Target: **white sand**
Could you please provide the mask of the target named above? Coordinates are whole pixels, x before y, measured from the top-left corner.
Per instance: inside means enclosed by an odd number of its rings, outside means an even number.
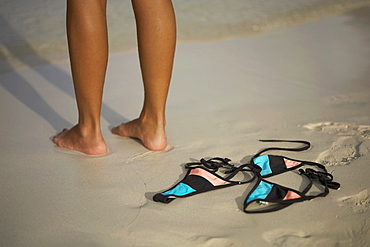
[[[0,206],[0,246],[7,246],[255,246],[368,246],[370,242],[369,180],[370,146],[370,88],[369,84],[370,50],[369,7],[354,12],[274,31],[262,36],[208,43],[182,44],[178,46],[172,86],[168,103],[168,124],[167,131],[171,148],[162,152],[150,152],[132,139],[112,136],[108,127],[136,117],[141,107],[142,89],[136,54],[120,54],[111,56],[105,91],[102,122],[103,132],[111,152],[99,158],[65,152],[54,147],[49,138],[63,127],[71,127],[76,120],[76,110],[68,63],[31,68],[0,75],[1,127]],[[303,153],[282,153],[292,158],[321,161],[342,185],[340,191],[331,191],[327,197],[297,204],[273,213],[248,215],[241,211],[243,201],[252,185],[235,186],[183,199],[178,199],[167,205],[153,202],[151,198],[157,192],[165,190],[181,179],[184,173],[183,164],[193,159],[216,156],[229,157],[236,163],[246,162],[248,157],[270,144],[257,142],[265,138],[302,139],[312,142],[313,147]],[[297,174],[290,173],[277,180],[285,185],[291,180],[301,181]]]

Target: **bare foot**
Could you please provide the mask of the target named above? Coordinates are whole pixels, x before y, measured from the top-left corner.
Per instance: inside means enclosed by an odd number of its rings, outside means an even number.
[[[165,149],[167,145],[167,141],[164,126],[155,124],[145,123],[139,118],[131,121],[127,123],[122,124],[112,129],[112,133],[125,137],[130,137],[139,139],[147,149],[155,151],[159,151]]]
[[[78,125],[77,125],[69,130],[65,129],[57,135],[53,137],[53,142],[59,147],[65,148],[82,152],[83,153],[91,155],[99,155],[107,153],[108,150],[105,142],[100,132],[96,133],[84,133]]]

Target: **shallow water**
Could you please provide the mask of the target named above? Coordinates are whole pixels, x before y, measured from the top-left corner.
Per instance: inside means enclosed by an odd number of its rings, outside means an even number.
[[[256,34],[292,24],[314,20],[322,17],[346,11],[369,4],[370,0],[277,0],[173,0],[177,17],[178,29],[178,38],[180,42],[212,40],[251,35]],[[24,65],[32,67],[49,62],[67,59],[67,53],[65,27],[65,1],[45,0],[36,0],[32,1],[24,0],[1,0],[0,7],[0,62],[0,73],[5,72]],[[130,1],[114,0],[108,0],[108,20],[110,39],[110,52],[122,52],[134,49],[136,45],[134,18]]]

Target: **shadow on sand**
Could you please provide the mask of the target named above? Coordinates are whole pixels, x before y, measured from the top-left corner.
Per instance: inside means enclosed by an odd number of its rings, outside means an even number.
[[[75,97],[73,85],[70,75],[56,66],[54,66],[47,60],[39,55],[21,35],[9,25],[9,24],[0,14],[0,24],[5,34],[15,37],[21,48],[22,52],[26,52],[33,59],[23,58],[16,49],[3,45],[3,49],[8,50],[6,51],[37,73],[50,83],[66,94],[73,98]],[[11,79],[0,81],[0,85],[25,105],[47,121],[57,132],[65,128],[73,127],[71,123],[59,115],[43,98],[33,87],[28,81],[27,78],[23,78],[19,73],[13,72]],[[119,114],[103,102],[102,107],[102,117],[106,119],[111,125],[116,125],[129,120]],[[15,71],[11,64],[7,63],[7,58],[1,49],[0,52],[0,60],[6,61],[3,70],[8,71]],[[51,66],[40,66],[36,68],[33,68],[35,64],[47,64]]]

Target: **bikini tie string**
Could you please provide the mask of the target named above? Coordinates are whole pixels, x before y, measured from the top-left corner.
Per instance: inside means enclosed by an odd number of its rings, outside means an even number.
[[[333,181],[333,175],[329,173],[325,172],[316,171],[316,170],[309,168],[305,169],[307,170],[299,169],[299,173],[302,174],[306,175],[308,177],[313,180],[317,180],[323,185],[328,187],[328,188],[337,190],[340,188],[340,184],[336,182]]]
[[[206,160],[203,158],[199,161],[201,162],[193,162],[185,164],[185,168],[190,168],[195,166],[202,165],[208,169],[215,172],[219,170],[221,168],[226,169],[222,172],[226,174],[229,173],[230,173],[236,170],[238,168],[228,162],[232,161],[231,160],[227,158],[224,158],[217,157],[213,158]]]
[[[263,153],[267,151],[273,150],[292,151],[298,152],[301,151],[309,149],[311,146],[310,142],[301,140],[258,140],[261,142],[282,142],[295,143],[299,143],[303,144],[303,146],[292,148],[271,147],[263,149],[256,154],[252,157],[252,160],[257,157],[261,155]]]

